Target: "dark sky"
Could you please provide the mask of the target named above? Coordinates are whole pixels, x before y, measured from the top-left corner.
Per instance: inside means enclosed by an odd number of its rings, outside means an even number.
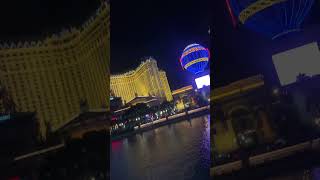
[[[180,56],[183,50],[187,45],[195,42],[207,47],[209,46],[209,37],[208,33],[209,25],[209,15],[208,4],[209,0],[187,0],[183,1],[165,0],[115,0],[111,2],[111,73],[121,73],[137,67],[141,63],[141,58],[151,56],[156,59],[160,68],[166,71],[171,89],[173,90],[192,83],[193,81],[191,73],[183,71],[179,63]]]
[[[305,28],[299,33],[290,35],[273,41],[268,38],[242,27],[233,28],[231,20],[225,1],[220,1],[215,1],[215,5],[212,8],[212,24],[211,24],[213,33],[212,44],[213,57],[211,69],[211,76],[213,76],[213,83],[215,87],[223,86],[233,81],[253,75],[257,74],[261,74],[265,75],[267,81],[273,83],[277,81],[277,77],[272,62],[272,54],[293,48],[313,41],[320,40],[320,5],[318,0],[314,5],[310,15],[307,18],[304,25]]]
[[[0,20],[1,24],[0,33],[0,41],[15,39],[13,40],[26,39],[30,39],[44,35],[48,34],[48,32],[53,32],[60,31],[63,26],[67,28],[69,24],[79,25],[91,15],[99,5],[100,0],[26,0],[12,0],[8,1],[1,2],[0,9]]]

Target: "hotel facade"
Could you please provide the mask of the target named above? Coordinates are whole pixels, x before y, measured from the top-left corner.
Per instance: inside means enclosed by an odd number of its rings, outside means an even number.
[[[36,112],[40,127],[42,137],[45,136],[48,124],[53,131],[64,125],[81,111],[80,102],[85,102],[87,109],[109,109],[109,82],[110,40],[109,15],[110,13],[109,4],[103,3],[92,17],[80,27],[62,31],[60,34],[55,34],[38,41],[11,43],[9,44],[5,43],[0,45],[0,77],[1,85],[5,87],[15,104],[17,111],[30,112]]]
[[[169,84],[167,78],[166,73],[158,68],[157,63],[153,58],[150,58],[140,64],[139,67],[134,70],[127,72],[123,74],[115,75],[111,75],[110,79],[111,85],[111,92],[117,97],[121,97],[124,105],[126,104],[135,98],[141,96],[152,96],[160,98],[167,101],[172,101],[172,96]]]

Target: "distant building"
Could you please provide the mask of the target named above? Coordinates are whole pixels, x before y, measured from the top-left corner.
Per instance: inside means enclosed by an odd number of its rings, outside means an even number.
[[[145,104],[149,106],[150,107],[158,105],[160,105],[161,101],[159,100],[160,99],[152,96],[137,96],[139,97],[135,97],[134,99],[127,103],[127,104],[131,106],[135,106],[135,105],[144,103]]]
[[[141,96],[154,96],[160,98],[164,100],[171,101],[172,99],[171,91],[168,82],[165,72],[158,69],[157,62],[152,58],[150,58],[140,64],[139,67],[134,70],[128,72],[123,74],[115,75],[111,75],[110,79],[111,85],[111,89],[116,96],[122,98],[124,104],[128,103],[136,97]]]
[[[192,102],[192,98],[194,97],[195,93],[194,89],[193,89],[192,85],[189,85],[173,91],[172,93],[176,108],[179,110],[182,110],[186,108],[187,107],[189,107]]]
[[[291,95],[293,102],[293,103],[297,109],[298,112],[300,117],[299,119],[305,124],[309,125],[316,126],[319,131],[320,129],[320,93],[319,95],[320,87],[320,75],[316,76],[308,77],[305,77],[295,83],[293,83],[284,87],[282,87],[282,91],[283,91],[287,94]]]
[[[115,111],[121,109],[121,108],[123,105],[121,97],[115,97],[111,96],[110,99],[110,111]]]
[[[71,30],[66,30],[57,35],[53,35],[40,41],[22,42],[0,45],[0,78],[1,82],[6,88],[11,95],[19,111],[36,112],[39,120],[42,136],[46,134],[46,124],[49,123],[54,131],[66,123],[76,114],[80,113],[80,101],[85,101],[90,109],[95,109],[103,107],[109,109],[109,50],[109,40],[110,36],[109,21],[109,5],[103,4],[97,11],[95,15],[80,28],[71,28]]]

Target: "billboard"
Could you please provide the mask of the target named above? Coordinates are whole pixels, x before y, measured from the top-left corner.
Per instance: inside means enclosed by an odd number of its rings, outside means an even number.
[[[277,72],[278,77],[282,86],[288,85],[296,82],[298,74],[304,74],[308,76],[312,76],[320,74],[320,53],[318,44],[315,42],[300,47],[279,53],[272,56],[273,62]]]
[[[197,89],[200,89],[204,87],[205,86],[210,86],[210,76],[208,75],[204,75],[206,76],[202,76],[200,77],[195,79],[196,85],[197,85]]]

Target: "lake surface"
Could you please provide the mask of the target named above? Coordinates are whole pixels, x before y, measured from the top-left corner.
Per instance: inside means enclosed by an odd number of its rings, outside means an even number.
[[[199,117],[164,126],[120,140],[116,140],[112,142],[111,151],[111,180],[165,180],[194,180],[209,179],[210,159],[210,115]]]

